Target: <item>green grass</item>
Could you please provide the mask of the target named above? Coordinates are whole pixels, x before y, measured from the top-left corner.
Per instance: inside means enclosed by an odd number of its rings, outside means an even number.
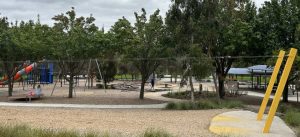
[[[300,137],[300,127],[298,127],[294,130],[296,131],[296,136],[299,137]]]
[[[174,136],[169,133],[165,131],[160,129],[156,129],[150,128],[151,129],[147,129],[141,136],[142,137],[172,137]]]
[[[74,131],[58,131],[46,129],[37,129],[31,128],[25,125],[18,125],[16,126],[0,126],[0,137],[102,137],[100,136],[99,136],[95,133],[88,133],[80,134]]]
[[[294,111],[288,111],[284,116],[284,118],[285,122],[294,127],[300,126],[300,112]]]
[[[53,130],[47,129],[41,129],[31,128],[25,125],[20,125],[10,126],[0,125],[0,137],[118,137],[114,135],[113,135],[108,132],[102,133],[102,134],[94,132],[90,132],[80,133],[73,131],[64,130],[60,131]],[[139,136],[142,137],[172,137],[174,136],[164,130],[161,129],[157,129],[151,128],[149,129],[148,129]],[[117,136],[119,137],[120,135]]]
[[[279,112],[283,114],[281,117],[289,126],[293,127],[294,130],[297,136],[300,137],[300,111],[298,107],[297,106],[289,105],[291,104],[281,103],[278,109],[278,113]]]
[[[166,109],[171,110],[200,110],[215,109],[219,109],[226,108],[230,109],[235,108],[244,108],[244,104],[242,102],[238,101],[226,100],[222,100],[219,102],[216,100],[212,99],[208,100],[209,99],[206,99],[202,100],[194,102],[175,102],[177,103],[172,102],[167,104]]]

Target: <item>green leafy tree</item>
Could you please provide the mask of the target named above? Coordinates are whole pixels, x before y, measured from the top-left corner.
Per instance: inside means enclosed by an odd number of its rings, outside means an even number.
[[[6,17],[1,17],[0,20],[0,50],[2,53],[0,54],[0,58],[2,65],[4,69],[4,75],[7,79],[7,82],[2,81],[3,84],[8,84],[8,95],[11,96],[12,96],[14,81],[14,77],[17,72],[18,69],[22,67],[22,63],[16,62],[19,61],[22,54],[21,48],[16,45],[13,40],[13,32],[11,27],[9,27],[9,22],[8,22]]]
[[[115,47],[114,46],[115,50],[116,53],[121,55],[124,50],[126,50],[126,48],[127,46],[135,44],[137,41],[134,32],[134,28],[132,27],[130,22],[124,17],[120,19],[111,27],[111,28],[109,32]]]
[[[128,20],[124,17],[123,17],[117,21],[111,28],[109,32],[111,34],[112,38],[112,42],[114,43],[116,56],[118,56],[118,58],[116,58],[122,62],[119,62],[119,73],[126,76],[127,73],[131,74],[132,80],[133,80],[135,75],[138,73],[139,73],[129,60],[126,60],[126,52],[123,51],[127,51],[127,47],[131,47],[137,43],[138,41],[135,33],[134,32],[134,28]]]
[[[189,43],[189,45],[198,44],[209,57],[213,57],[218,82],[218,90],[220,98],[223,98],[225,94],[224,89],[224,81],[231,66],[235,59],[229,57],[231,56],[239,56],[248,52],[250,40],[249,37],[252,37],[252,25],[249,20],[253,20],[253,13],[255,16],[255,10],[249,1],[245,0],[241,1],[229,0],[228,1],[216,0],[211,1],[207,0],[202,1],[192,0],[184,0],[182,1],[172,1],[172,5],[169,12],[171,20],[172,19],[170,24],[174,24],[172,21],[176,21],[180,23],[174,29],[174,34],[178,37],[185,36],[186,39],[180,39],[181,42],[175,42],[178,43]],[[186,45],[185,45],[177,49],[188,49]]]
[[[153,74],[159,65],[159,60],[155,59],[156,58],[162,57],[164,55],[163,53],[165,49],[164,45],[161,43],[164,32],[163,33],[164,27],[162,18],[159,14],[159,10],[156,10],[150,17],[149,22],[146,17],[146,13],[145,9],[142,9],[142,14],[138,16],[138,13],[135,13],[136,21],[134,28],[135,30],[135,37],[138,41],[132,45],[128,45],[126,48],[127,53],[126,54],[126,58],[131,58],[134,65],[137,68],[141,75],[141,80],[140,99],[144,99],[144,87],[146,82],[151,74]]]
[[[103,31],[99,31],[96,35],[96,45],[98,45],[100,50],[95,53],[99,59],[99,68],[100,68],[103,81],[105,87],[107,87],[107,83],[112,82],[114,79],[114,77],[117,73],[117,63],[115,59],[115,57],[120,50],[117,47],[115,43],[113,43],[112,37],[113,39],[113,34],[111,33],[106,33]],[[97,78],[101,80],[100,75],[98,69],[97,71]]]
[[[177,55],[178,57],[187,58],[183,60],[184,67],[182,68],[189,71],[181,71],[186,73],[183,74],[183,80],[187,75],[191,89],[191,100],[194,100],[194,89],[192,79],[192,77],[196,77],[198,79],[204,78],[210,74],[211,66],[206,64],[212,63],[207,58],[202,51],[202,48],[198,40],[200,28],[199,26],[199,22],[202,6],[203,3],[196,0],[189,0],[191,1],[185,0],[187,1],[172,1],[173,3],[170,9],[167,14],[166,21],[167,38],[168,38],[170,43],[172,44],[174,49],[170,52]]]
[[[91,16],[86,18],[82,17],[77,17],[73,7],[72,9],[64,14],[57,15],[52,18],[55,22],[53,27],[54,31],[53,38],[53,45],[52,49],[54,50],[54,57],[58,59],[60,68],[62,70],[64,77],[69,83],[69,98],[73,98],[74,75],[75,76],[81,73],[86,62],[84,59],[90,59],[92,54],[96,50],[93,41],[95,34],[98,29],[94,24],[95,18]]]
[[[265,53],[270,55],[277,51],[281,49],[287,50],[290,48],[295,47],[299,49],[299,42],[297,39],[297,28],[300,22],[299,1],[289,0],[272,0],[269,2],[265,2],[264,6],[260,8],[257,16],[256,25],[255,29],[259,32],[260,36],[257,44],[261,47],[266,48]],[[294,68],[287,82],[285,89],[283,93],[283,101],[288,102],[288,84],[292,82],[298,78],[297,72],[299,61],[298,63],[296,59],[296,63],[294,63]]]
[[[51,28],[47,25],[43,25],[39,22],[39,18],[37,22],[35,22],[31,20],[27,22],[22,21],[19,23],[16,22],[12,27],[13,34],[13,40],[22,50],[22,56],[24,59],[37,61],[35,60],[42,60],[40,59],[51,57],[51,52],[49,52],[49,46],[51,43],[51,39],[52,32]]]

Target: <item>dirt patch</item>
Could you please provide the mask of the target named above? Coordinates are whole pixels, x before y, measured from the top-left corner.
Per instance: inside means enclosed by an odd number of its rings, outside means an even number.
[[[44,95],[42,98],[33,100],[32,101],[31,103],[40,103],[63,104],[85,104],[108,105],[127,105],[150,104],[158,104],[165,103],[164,101],[160,101],[158,100],[145,98],[142,100],[139,99],[139,91],[124,91],[113,89],[106,90],[102,89],[98,89],[94,88],[90,89],[84,89],[84,87],[76,87],[75,92],[73,92],[73,98],[68,98],[68,85],[64,85],[63,87],[57,87],[53,94],[52,93],[53,85],[44,85],[46,86],[42,86],[42,91]],[[24,95],[23,99],[15,99],[17,98],[9,99],[7,96],[7,91],[2,93],[0,97],[0,102],[26,102],[25,96],[28,91],[27,89],[23,90],[22,88],[16,87],[14,90],[13,97],[20,96],[20,94]]]
[[[165,102],[157,100],[147,99],[139,100],[141,99],[135,98],[116,98],[110,97],[112,98],[106,97],[77,97],[73,98],[59,97],[45,97],[43,98],[38,100],[34,100],[31,102],[36,103],[63,104],[86,104],[105,105],[127,105],[152,104],[158,104],[165,103]]]
[[[32,127],[58,129],[68,129],[80,131],[91,131],[108,132],[125,136],[136,136],[140,134],[148,128],[154,128],[163,129],[174,135],[188,137],[205,137],[216,136],[208,131],[211,119],[216,115],[229,110],[209,110],[187,111],[171,111],[155,109],[83,109],[73,109],[35,108],[5,107],[0,107],[0,124],[25,124]]]

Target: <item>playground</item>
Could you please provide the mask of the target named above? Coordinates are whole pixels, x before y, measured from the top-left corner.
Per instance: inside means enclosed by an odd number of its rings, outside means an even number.
[[[177,111],[165,110],[171,102],[188,102],[191,98],[190,92],[191,88],[190,81],[179,75],[175,77],[168,75],[159,76],[158,74],[153,74],[147,81],[144,88],[145,92],[143,100],[139,99],[141,83],[139,76],[127,78],[130,74],[115,76],[115,80],[105,83],[103,72],[96,62],[93,66],[86,64],[90,68],[94,67],[94,70],[87,69],[82,71],[80,75],[74,76],[74,82],[72,92],[73,97],[69,99],[70,91],[69,76],[62,73],[55,63],[31,63],[31,65],[25,65],[18,71],[14,77],[12,96],[8,96],[7,78],[5,77],[1,80],[3,85],[0,89],[0,113],[5,114],[0,117],[0,123],[7,125],[26,125],[34,128],[43,129],[68,130],[72,130],[81,132],[94,131],[101,133],[108,132],[113,135],[120,136],[137,136],[149,128],[162,129],[177,136],[203,136],[232,135],[261,136],[260,131],[264,124],[260,123],[251,123],[261,125],[253,130],[251,125],[242,128],[238,127],[240,121],[246,121],[238,118],[242,115],[248,117],[248,121],[252,121],[255,116],[253,112],[258,112],[261,101],[266,96],[260,91],[264,89],[256,89],[261,83],[257,82],[253,82],[253,78],[247,82],[243,81],[234,81],[229,77],[225,84],[226,95],[228,100],[234,100],[246,105],[246,108],[233,107],[220,109],[210,110]],[[211,100],[217,99],[217,93],[211,76],[201,80],[192,79],[194,90],[194,101]],[[288,127],[276,116],[274,123],[275,125],[268,136],[277,136],[283,133],[290,136],[294,136],[294,132]],[[290,93],[290,100],[296,102],[298,98],[295,93]],[[38,84],[42,95],[37,97],[34,94]],[[275,73],[268,74],[268,80],[274,79]],[[237,122],[233,127],[227,124],[230,122]],[[278,132],[277,128],[280,129],[287,132]],[[151,82],[155,78],[155,86]],[[274,93],[270,99],[275,98]],[[257,134],[252,134],[255,129]],[[189,109],[186,105],[185,109]]]

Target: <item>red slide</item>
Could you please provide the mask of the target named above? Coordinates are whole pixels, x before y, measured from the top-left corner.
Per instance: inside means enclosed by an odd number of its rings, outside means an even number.
[[[34,63],[30,65],[17,72],[13,79],[14,80],[18,80],[22,75],[29,74],[37,65],[37,63]],[[4,85],[8,84],[8,77],[6,76],[0,81],[0,85]]]

